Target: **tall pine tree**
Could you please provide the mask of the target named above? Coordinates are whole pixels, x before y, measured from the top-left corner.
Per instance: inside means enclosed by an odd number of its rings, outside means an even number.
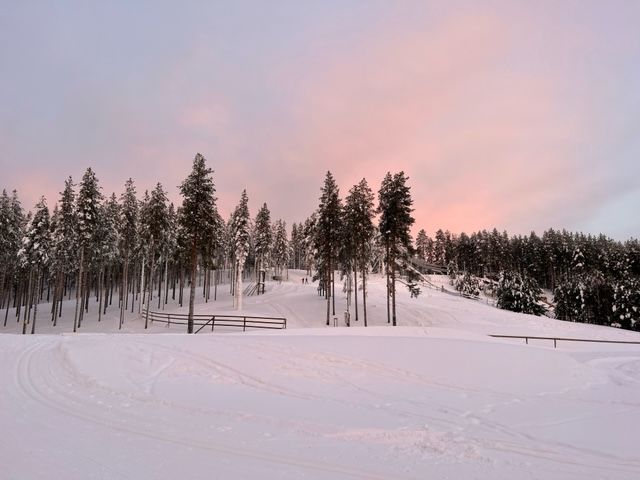
[[[196,274],[198,255],[214,241],[218,224],[218,219],[216,208],[215,188],[212,177],[212,169],[206,166],[206,159],[199,153],[194,157],[192,171],[179,187],[183,198],[180,219],[182,230],[189,253],[190,265],[190,290],[188,324],[187,333],[194,333],[194,323],[193,319],[196,283]]]
[[[327,301],[326,318],[326,325],[330,324],[331,307],[333,298],[333,315],[335,315],[335,270],[339,248],[341,230],[340,226],[342,205],[339,195],[339,189],[331,173],[328,170],[321,193],[320,204],[318,209],[315,236],[315,242],[317,258],[317,264],[319,277],[324,289]]]
[[[402,171],[392,176],[389,172],[382,183],[379,193],[379,203],[378,212],[380,213],[379,228],[385,251],[385,261],[387,273],[387,297],[391,304],[391,322],[393,326],[397,326],[396,311],[396,290],[397,262],[412,252],[412,244],[410,229],[415,220],[411,215],[413,202],[410,193],[410,188],[407,184],[408,179]],[[388,310],[388,322],[389,320],[389,308]]]

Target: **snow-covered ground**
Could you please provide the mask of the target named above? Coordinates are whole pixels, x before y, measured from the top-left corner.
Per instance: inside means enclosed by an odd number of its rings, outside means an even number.
[[[398,327],[387,326],[382,280],[373,278],[368,299],[370,328],[363,328],[361,319],[350,327],[324,327],[326,306],[313,284],[301,284],[302,272],[289,272],[289,281],[270,285],[265,296],[246,298],[244,313],[287,316],[288,330],[183,335],[184,327],[154,325],[145,333],[143,320],[129,313],[123,333],[117,335],[117,311],[110,311],[99,324],[91,307],[80,334],[33,335],[0,335],[0,432],[0,479],[83,479],[338,478],[389,479],[461,478],[640,479],[640,345],[569,343],[535,342],[490,338],[488,334],[536,335],[640,341],[638,333],[503,312],[483,303],[428,289],[416,300],[403,291],[398,293]],[[58,327],[50,327],[45,305],[41,305],[36,332],[46,333],[70,332],[74,304],[70,302]],[[218,301],[198,304],[197,313],[231,313],[231,300],[222,286]],[[20,327],[11,315],[3,332],[18,333]],[[342,319],[344,296],[340,291],[335,315]],[[431,278],[436,285],[446,285],[445,278]]]

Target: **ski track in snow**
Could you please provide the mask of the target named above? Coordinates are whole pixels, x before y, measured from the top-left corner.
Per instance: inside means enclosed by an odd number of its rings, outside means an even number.
[[[152,440],[170,443],[183,447],[198,448],[236,457],[244,457],[254,460],[319,471],[329,474],[357,478],[386,479],[387,475],[379,475],[374,472],[341,465],[315,461],[303,458],[286,458],[282,456],[245,448],[217,444],[208,439],[199,441],[187,438],[184,433],[179,434],[180,427],[170,431],[156,429],[148,418],[129,414],[130,409],[118,409],[115,403],[103,405],[104,401],[87,402],[86,397],[73,395],[74,389],[69,392],[56,387],[66,380],[66,387],[81,386],[88,387],[92,382],[75,374],[70,365],[56,365],[52,358],[43,354],[53,351],[48,342],[38,342],[25,349],[17,360],[16,382],[22,392],[30,399],[38,404],[54,410],[59,413],[114,430],[142,436]],[[126,398],[126,394],[103,388],[104,398],[109,396],[111,401]],[[60,370],[64,371],[71,377],[59,378],[55,376]],[[395,478],[417,478],[410,476],[398,476],[394,473]],[[93,398],[96,390],[88,397]],[[140,401],[140,397],[130,399]],[[41,370],[46,364],[50,367]],[[128,478],[118,472],[122,478]],[[44,370],[48,375],[42,375]],[[108,412],[105,416],[105,406]]]

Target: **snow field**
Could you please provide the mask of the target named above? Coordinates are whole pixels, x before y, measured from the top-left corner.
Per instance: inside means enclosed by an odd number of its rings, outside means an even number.
[[[153,325],[150,332],[171,334],[107,334],[117,328],[117,312],[113,311],[98,325],[89,315],[81,331],[103,332],[56,335],[0,335],[0,380],[4,386],[0,401],[0,429],[5,433],[0,450],[1,478],[39,479],[48,478],[83,479],[337,478],[387,479],[460,478],[631,479],[640,477],[640,456],[637,452],[640,425],[640,345],[560,343],[555,351],[549,342],[525,345],[518,340],[491,339],[487,333],[537,334],[594,338],[637,339],[636,333],[503,312],[485,304],[430,290],[416,300],[399,291],[399,328],[388,327],[381,280],[371,279],[369,328],[324,327],[325,302],[315,294],[315,285],[301,285],[302,272],[290,272],[290,281],[270,285],[265,296],[245,298],[245,313],[287,315],[290,326],[288,330],[182,335],[182,329]],[[231,300],[219,291],[219,302],[198,305],[197,312],[231,313]],[[124,324],[128,332],[142,332],[143,321],[131,315]],[[38,325],[45,329],[49,321],[41,318]],[[67,319],[56,329],[65,330]]]

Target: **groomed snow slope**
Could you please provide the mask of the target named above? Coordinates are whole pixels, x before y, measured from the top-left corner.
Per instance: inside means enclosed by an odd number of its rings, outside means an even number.
[[[548,340],[533,344],[487,337],[488,332],[638,340],[638,334],[503,312],[477,302],[430,290],[416,300],[400,294],[398,317],[401,327],[387,327],[380,279],[371,280],[371,328],[323,327],[325,306],[312,285],[302,285],[294,271],[289,282],[270,286],[267,295],[246,299],[246,312],[287,315],[290,327],[287,331],[185,335],[173,326],[166,335],[128,334],[0,335],[0,432],[0,479],[121,479],[302,478],[423,479],[427,478],[556,479],[634,479],[640,477],[640,345],[560,343],[556,350]],[[116,323],[111,313],[99,324],[89,316],[81,331],[112,332]],[[200,312],[229,311],[229,298],[221,293],[220,301],[197,306]],[[128,332],[142,332],[143,321],[130,315],[125,325]],[[68,317],[54,330],[43,317],[39,331],[68,331]],[[167,332],[166,327],[154,325],[149,332]],[[3,331],[17,328],[14,320]]]

